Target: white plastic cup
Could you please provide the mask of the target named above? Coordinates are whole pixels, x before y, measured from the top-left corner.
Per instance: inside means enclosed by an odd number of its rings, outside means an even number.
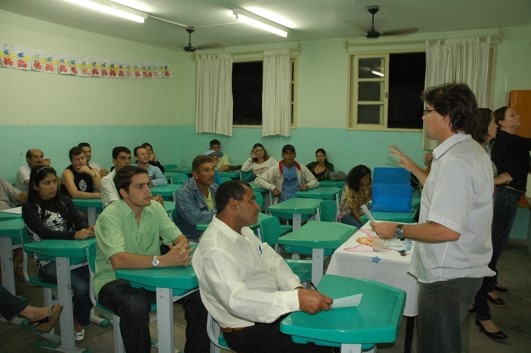
[[[378,237],[374,237],[376,238],[373,238],[373,251],[376,252],[380,252],[384,251],[385,247],[385,240]]]

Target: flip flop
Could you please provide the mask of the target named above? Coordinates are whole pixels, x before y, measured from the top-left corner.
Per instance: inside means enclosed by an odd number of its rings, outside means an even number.
[[[45,318],[37,321],[33,321],[31,324],[32,327],[37,330],[43,332],[48,332],[54,327],[58,320],[62,311],[63,307],[61,304],[56,304],[49,308],[48,316]]]

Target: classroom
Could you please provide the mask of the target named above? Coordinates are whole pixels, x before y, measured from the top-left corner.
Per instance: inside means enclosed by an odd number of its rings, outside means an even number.
[[[354,165],[363,164],[371,167],[397,167],[397,161],[389,155],[389,145],[397,145],[416,162],[423,165],[423,129],[384,129],[362,130],[349,127],[350,98],[351,90],[350,68],[353,55],[396,52],[416,52],[425,50],[426,42],[449,39],[474,37],[491,38],[492,58],[488,105],[493,110],[508,103],[510,91],[531,89],[531,21],[517,26],[460,30],[456,23],[455,30],[413,34],[369,42],[362,36],[291,41],[289,37],[281,43],[237,45],[219,50],[214,49],[204,50],[205,54],[221,52],[252,58],[260,57],[262,51],[289,48],[295,63],[296,104],[289,136],[262,136],[260,127],[234,125],[231,136],[209,133],[196,133],[196,59],[202,52],[189,53],[181,50],[188,39],[186,35],[180,37],[182,45],[171,48],[106,35],[19,14],[6,9],[0,1],[0,45],[24,48],[29,51],[131,62],[151,62],[166,64],[171,77],[156,79],[121,79],[80,77],[12,69],[0,66],[0,123],[4,157],[0,161],[1,177],[13,183],[18,168],[25,163],[25,153],[30,148],[40,148],[59,173],[69,164],[68,150],[84,140],[92,144],[92,159],[107,168],[111,168],[111,149],[122,144],[132,149],[146,141],[152,144],[161,163],[190,167],[193,157],[204,153],[211,139],[220,139],[224,152],[230,155],[232,164],[241,164],[248,158],[252,144],[261,142],[275,158],[280,159],[282,146],[289,144],[296,146],[298,159],[303,165],[315,160],[314,153],[317,148],[324,148],[336,169],[347,173]],[[513,244],[531,247],[531,217],[529,208],[519,208],[509,241]],[[388,2],[382,2],[382,12]]]

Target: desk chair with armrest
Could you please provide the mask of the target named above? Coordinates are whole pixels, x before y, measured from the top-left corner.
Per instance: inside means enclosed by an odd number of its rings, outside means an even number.
[[[230,349],[224,338],[219,325],[208,312],[207,321],[207,333],[211,343],[210,349],[210,353],[220,353],[220,349],[230,350]]]
[[[264,219],[260,222],[259,236],[261,241],[265,242],[278,252],[278,239],[283,235],[289,232],[289,230],[283,233],[278,218],[272,216]],[[312,264],[312,260],[286,259],[287,262],[291,269],[299,278],[303,282],[308,282],[311,280]]]
[[[174,184],[182,184],[186,182],[189,178],[187,174],[181,173],[177,173],[171,176],[171,183]]]
[[[120,317],[113,312],[112,310],[105,307],[98,302],[94,294],[94,276],[95,272],[96,250],[96,241],[88,246],[87,251],[87,259],[89,267],[90,279],[90,297],[92,302],[95,307],[102,311],[107,313],[112,314],[113,335],[114,343],[114,353],[125,353],[124,349],[123,342],[120,330]],[[156,303],[152,302],[151,305],[151,312],[156,312]],[[156,348],[156,339],[152,339],[152,346]],[[149,320],[153,321],[157,318],[155,316]]]

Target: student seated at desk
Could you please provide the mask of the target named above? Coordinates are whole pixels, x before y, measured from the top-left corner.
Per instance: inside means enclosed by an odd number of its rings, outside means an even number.
[[[77,145],[82,148],[85,154],[86,158],[86,164],[91,168],[99,171],[101,179],[102,178],[110,173],[106,168],[101,168],[99,164],[91,160],[92,155],[92,151],[91,146],[88,142],[82,142]]]
[[[15,187],[19,190],[26,193],[28,192],[28,188],[31,170],[34,167],[40,165],[45,165],[50,166],[50,159],[45,159],[42,150],[38,149],[29,149],[26,153],[26,160],[27,164],[20,167],[17,172],[16,177],[16,182]]]
[[[228,171],[230,169],[231,165],[229,158],[229,156],[225,153],[221,152],[221,143],[218,139],[214,139],[210,141],[209,145],[211,150],[218,152],[219,158],[219,159],[216,163],[217,170],[221,171],[220,172],[224,171]]]
[[[250,157],[244,162],[241,168],[241,171],[252,171],[254,176],[252,180],[263,173],[268,169],[278,163],[276,159],[268,154],[264,146],[260,142],[253,145]]]
[[[190,239],[198,242],[201,232],[196,228],[197,224],[207,224],[211,222],[213,216],[216,212],[214,202],[215,196],[218,186],[215,182],[214,173],[215,165],[209,156],[200,155],[194,158],[192,165],[192,176],[175,194],[175,223],[185,234]]]
[[[315,153],[316,161],[307,164],[307,168],[314,174],[318,181],[327,180],[331,179],[331,177],[334,171],[334,166],[332,163],[328,162],[326,152],[323,148],[318,148]]]
[[[151,268],[173,266],[185,266],[189,264],[191,253],[188,240],[170,219],[162,206],[158,203],[151,200],[149,181],[146,170],[135,166],[126,166],[118,171],[114,179],[121,198],[107,206],[96,221],[97,246],[94,285],[95,294],[102,305],[114,311],[120,318],[120,329],[126,353],[148,353],[152,350],[149,326],[150,303],[156,300],[156,293],[132,287],[128,281],[116,279],[115,270],[122,268]],[[179,301],[184,305],[187,323],[185,352],[196,353],[209,353],[210,342],[206,330],[207,313],[196,290]],[[159,245],[159,237],[171,248],[166,254],[161,255]],[[174,330],[169,327],[158,327],[159,330]]]
[[[303,191],[314,188],[319,187],[319,182],[307,167],[298,163],[295,159],[296,155],[295,149],[293,145],[288,144],[282,147],[282,156],[283,160],[263,173],[255,179],[256,185],[264,189],[270,190],[275,198],[274,203],[277,201],[283,201],[293,197],[297,191]]]
[[[22,215],[27,228],[34,241],[45,239],[82,240],[94,236],[94,227],[88,225],[86,217],[79,212],[70,198],[58,193],[57,186],[56,172],[53,168],[45,166],[37,166],[31,171],[28,201],[22,208]],[[90,324],[90,313],[92,306],[89,294],[90,280],[88,266],[82,266],[71,271],[71,282],[73,293],[75,340],[79,341],[84,339],[84,328]],[[35,260],[38,268],[39,278],[46,282],[57,284],[56,262],[37,258]]]
[[[148,162],[149,164],[159,168],[163,174],[165,170],[163,166],[158,159],[151,144],[147,142],[145,142],[140,146],[146,149],[149,155],[149,160]]]
[[[0,178],[0,210],[8,209],[16,207],[20,204],[27,202],[27,197],[26,193],[19,190],[10,184],[6,179]],[[18,278],[23,278],[22,268],[21,266],[23,261],[22,250],[20,249],[15,249],[13,257],[13,264],[15,271],[15,276]]]
[[[103,206],[106,207],[113,201],[119,200],[119,195],[114,183],[114,177],[119,170],[125,166],[130,165],[131,156],[131,152],[128,147],[122,146],[115,146],[112,151],[112,160],[114,168],[109,174],[102,178],[101,183],[101,197]],[[165,200],[159,195],[152,195],[152,200],[159,202],[163,205]]]
[[[36,307],[28,304],[16,296],[12,295],[7,289],[0,285],[0,315],[4,317],[7,321],[11,320],[14,316],[19,315],[30,321],[31,325],[37,330],[43,332],[49,332],[56,324],[62,311],[62,304],[56,304],[49,308],[47,307]]]
[[[158,186],[167,185],[168,183],[167,179],[159,168],[154,166],[149,163],[149,154],[146,148],[141,146],[137,146],[134,150],[135,157],[137,158],[137,166],[147,171],[148,176],[150,180],[150,186]]]
[[[69,151],[69,157],[71,164],[64,171],[62,176],[61,193],[70,197],[71,198],[82,198],[86,199],[101,198],[100,189],[101,178],[99,172],[87,165],[85,152],[83,151],[82,147],[74,146]]]
[[[361,212],[360,207],[371,200],[372,196],[371,169],[363,165],[359,165],[353,168],[352,168],[348,175],[346,184],[343,188],[340,205],[338,220],[343,223],[355,226],[359,229],[363,226],[361,219],[362,212]]]
[[[330,309],[332,299],[316,291],[303,288],[298,278],[291,270],[283,258],[268,245],[260,242],[249,226],[257,222],[259,210],[254,194],[247,183],[237,180],[231,180],[220,185],[216,195],[216,206],[218,211],[211,224],[204,234],[193,256],[192,263],[198,278],[201,298],[208,311],[218,323],[230,348],[239,353],[250,353],[333,352],[330,347],[315,346],[314,344],[300,345],[294,343],[290,336],[280,332],[280,321],[290,312],[301,310],[311,314]]]

